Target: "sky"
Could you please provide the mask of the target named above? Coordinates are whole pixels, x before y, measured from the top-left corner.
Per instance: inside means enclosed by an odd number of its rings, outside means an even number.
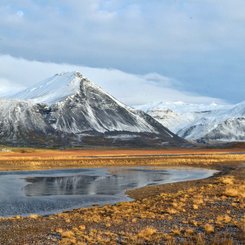
[[[73,70],[79,71],[127,104],[142,104],[157,101],[174,101],[179,100],[196,103],[237,103],[244,100],[245,88],[244,78],[245,74],[245,0],[239,0],[136,0],[32,0],[1,0],[0,7],[0,94],[17,91],[51,76],[55,73]]]

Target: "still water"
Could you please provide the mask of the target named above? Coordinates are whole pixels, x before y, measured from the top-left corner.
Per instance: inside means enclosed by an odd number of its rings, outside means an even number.
[[[148,185],[154,185],[206,178],[211,176],[217,171],[208,169],[194,168],[166,168],[132,167],[125,168],[119,167],[113,168],[67,169],[61,170],[31,171],[0,172],[0,216],[26,215],[35,213],[44,215],[72,209],[80,207],[84,207],[96,204],[114,203],[118,202],[131,200],[124,192],[129,189],[144,187]]]

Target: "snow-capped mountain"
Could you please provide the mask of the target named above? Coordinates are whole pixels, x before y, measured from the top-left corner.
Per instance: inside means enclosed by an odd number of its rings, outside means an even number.
[[[218,105],[214,103],[209,105],[197,104],[189,104],[181,102],[162,102],[139,107],[142,109],[153,117],[166,127],[178,135],[190,141],[203,142],[218,142],[245,141],[245,102],[235,105]]]
[[[27,145],[67,146],[98,145],[128,145],[143,146],[178,145],[185,144],[185,141],[174,134],[164,127],[150,116],[144,112],[132,109],[121,103],[90,81],[77,72],[58,74],[7,99],[0,100],[0,143],[4,144]]]

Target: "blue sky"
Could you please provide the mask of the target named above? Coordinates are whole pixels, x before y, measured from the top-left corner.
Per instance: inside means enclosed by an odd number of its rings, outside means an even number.
[[[60,64],[60,68],[65,68],[70,69],[75,66],[83,72],[84,67],[89,67],[120,70],[128,74],[134,74],[141,76],[154,73],[163,78],[143,81],[162,88],[162,95],[155,96],[157,100],[165,100],[169,99],[163,89],[168,79],[168,88],[192,95],[196,101],[197,96],[210,98],[210,101],[216,98],[232,103],[236,103],[244,100],[245,84],[244,80],[245,74],[245,0],[166,0],[162,1],[158,0],[147,1],[143,0],[55,0],[49,1],[41,0],[14,0],[10,1],[2,0],[0,4],[0,62],[7,62],[11,66],[11,59],[22,68],[16,77],[10,74],[12,69],[0,69],[0,83],[6,87],[11,83],[24,87],[38,80],[44,79],[42,72],[30,72],[32,66],[36,66],[36,61],[42,62],[42,67],[47,66],[47,75],[51,76],[53,71],[50,64]],[[114,84],[112,93],[118,95]],[[125,85],[130,90],[130,84],[125,81]],[[152,95],[146,102],[155,99]],[[101,79],[97,75],[98,83]],[[29,77],[24,77],[29,72]],[[109,84],[107,89],[111,90]],[[180,97],[175,100],[184,99]],[[138,103],[144,102],[140,99]]]

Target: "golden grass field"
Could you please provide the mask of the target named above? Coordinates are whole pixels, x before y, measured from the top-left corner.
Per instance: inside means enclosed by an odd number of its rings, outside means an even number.
[[[230,162],[242,162],[245,156],[241,154],[242,148],[226,149],[161,149],[154,150],[152,149],[118,149],[80,150],[48,150],[44,149],[18,148],[11,148],[11,152],[0,152],[0,171],[19,170],[31,170],[55,168],[62,168],[91,167],[122,165],[122,166],[139,165],[160,165],[164,164],[171,165],[173,164],[178,165],[184,165],[200,164],[203,166],[209,165],[215,163]]]
[[[241,148],[233,149],[220,149],[142,150],[119,150],[115,149],[87,150],[55,150],[11,149],[12,152],[0,152],[0,170],[4,171],[14,170],[87,167],[116,166],[183,166],[204,167],[217,169],[221,172],[208,179],[156,186],[149,186],[141,189],[128,191],[128,195],[136,201],[80,209],[44,217],[33,215],[27,217],[1,218],[0,223],[0,244],[170,244],[245,244],[245,154],[241,154],[245,149]]]

